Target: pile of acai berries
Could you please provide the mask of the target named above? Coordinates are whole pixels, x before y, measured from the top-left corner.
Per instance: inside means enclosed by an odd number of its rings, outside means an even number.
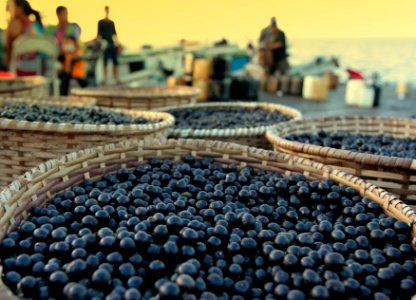
[[[329,132],[321,131],[316,134],[305,133],[299,134],[292,134],[285,137],[286,139],[303,143],[334,148],[338,149],[349,150],[357,152],[393,157],[411,158],[416,159],[416,138],[396,138],[385,134],[376,135],[356,134],[344,132]]]
[[[57,195],[44,207],[34,207],[29,217],[15,230],[7,234],[0,244],[0,256],[3,268],[3,281],[16,295],[28,299],[218,299],[408,299],[416,292],[414,253],[411,244],[411,230],[407,223],[385,215],[382,208],[376,203],[359,195],[354,189],[331,181],[307,181],[303,175],[286,176],[246,167],[240,169],[233,165],[223,166],[210,159],[198,160],[188,155],[180,162],[154,159],[131,170],[123,168],[116,173],[104,175],[101,180],[86,180],[80,185]]]
[[[276,111],[270,111],[260,108],[223,107],[225,108],[197,108],[183,109],[170,112],[176,118],[175,128],[180,129],[187,129],[191,128],[196,129],[226,129],[247,128],[273,125],[282,122],[290,121],[291,117],[280,112]]]
[[[159,122],[161,120],[154,120],[141,117],[133,117],[129,115],[99,108],[89,108],[72,106],[49,105],[18,103],[5,103],[7,104],[0,108],[0,118],[12,119],[21,121],[40,122],[65,123],[76,124],[93,124],[100,125],[113,124],[117,125],[124,124],[147,124]]]

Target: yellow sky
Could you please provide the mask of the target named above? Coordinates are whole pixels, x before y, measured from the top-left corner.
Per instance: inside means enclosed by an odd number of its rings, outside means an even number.
[[[109,4],[111,12],[110,17],[115,21],[120,41],[132,48],[137,48],[143,44],[166,45],[175,43],[181,38],[204,41],[212,41],[225,37],[232,41],[243,43],[257,38],[260,29],[266,25],[271,16],[276,16],[280,27],[284,30],[289,38],[309,38],[322,37],[327,38],[366,37],[416,37],[416,5],[415,0],[258,0],[154,0],[63,0],[59,1],[41,0],[29,0],[33,7],[42,13],[45,23],[56,23],[55,10],[56,6],[63,5],[68,7],[71,21],[79,23],[83,31],[82,40],[95,38],[97,21],[103,17],[103,7]],[[0,26],[5,27],[5,14],[0,13]],[[0,0],[1,7],[5,7],[6,0]]]

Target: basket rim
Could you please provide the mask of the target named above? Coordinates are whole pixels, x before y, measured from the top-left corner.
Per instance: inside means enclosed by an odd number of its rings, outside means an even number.
[[[46,77],[38,75],[37,75],[32,76],[17,77],[11,78],[2,78],[1,77],[0,82],[8,82],[12,83],[13,82],[20,83],[19,85],[13,86],[14,85],[10,86],[2,87],[0,84],[0,94],[8,94],[11,92],[17,92],[21,91],[28,90],[48,84],[49,81]]]
[[[168,112],[169,113],[176,110],[189,109],[209,108],[228,107],[255,108],[260,108],[271,111],[277,111],[287,116],[292,117],[292,120],[302,120],[302,113],[298,110],[294,108],[280,104],[265,102],[252,102],[236,101],[234,102],[219,102],[197,103],[181,105],[168,106],[155,109],[154,111]],[[170,128],[170,136],[178,138],[190,138],[223,137],[258,136],[263,135],[271,128],[277,125],[275,123],[271,125],[254,127],[242,127],[230,129],[226,128],[210,129],[191,129],[193,128],[180,129]]]
[[[169,139],[165,141],[126,141],[114,144],[108,144],[89,148],[64,155],[59,158],[50,160],[35,167],[25,173],[0,192],[0,207],[7,206],[8,201],[16,195],[20,195],[26,188],[45,183],[47,178],[59,178],[65,181],[69,180],[68,174],[80,166],[84,169],[88,164],[88,160],[97,159],[101,162],[96,164],[105,164],[103,157],[107,156],[113,161],[125,157],[125,152],[137,150],[141,153],[154,153],[158,155],[165,149],[179,149],[191,154],[195,151],[211,149],[227,158],[244,154],[253,158],[265,165],[274,162],[281,162],[290,167],[294,165],[300,166],[304,172],[321,172],[325,178],[334,180],[341,184],[348,184],[353,187],[364,197],[368,197],[374,201],[380,202],[385,210],[394,209],[404,216],[407,222],[413,226],[412,230],[416,234],[416,211],[402,201],[396,196],[375,185],[356,176],[327,165],[308,159],[296,156],[233,143],[210,140],[186,139]],[[175,158],[179,155],[171,154]]]
[[[71,95],[76,96],[84,96],[104,98],[108,98],[135,99],[146,99],[173,98],[183,98],[196,97],[200,94],[200,90],[197,88],[189,86],[160,86],[138,87],[102,87],[80,88],[75,88],[71,90]]]
[[[35,122],[16,120],[12,119],[0,118],[0,129],[9,130],[47,132],[70,133],[117,133],[121,134],[125,133],[142,132],[151,132],[160,130],[171,126],[174,124],[175,120],[173,116],[167,113],[150,111],[141,111],[113,108],[97,107],[93,106],[89,108],[104,111],[120,113],[134,117],[141,117],[152,120],[159,119],[163,120],[157,123],[143,124],[122,124],[118,125],[112,124],[102,124],[98,125],[94,124],[88,124],[78,123],[74,124],[68,123]],[[40,104],[67,106],[69,107],[74,106],[76,107],[81,105],[73,105],[52,100],[46,100]],[[9,98],[0,99],[0,105],[4,104]],[[24,103],[28,103],[28,101],[23,101]],[[87,100],[91,98],[83,98]]]
[[[416,120],[408,118],[374,116],[352,115],[346,115],[342,116],[332,116],[317,118],[311,118],[300,120],[293,120],[286,122],[284,128],[280,123],[270,129],[266,134],[266,138],[272,145],[292,149],[296,149],[297,152],[314,155],[318,155],[325,158],[343,159],[357,163],[381,167],[392,167],[412,170],[416,170],[416,159],[409,158],[391,157],[387,156],[364,153],[353,151],[320,146],[293,141],[289,140],[284,137],[285,131],[290,129],[299,124],[309,125],[316,124],[323,124],[327,122],[350,120],[365,121],[369,121],[381,123],[386,121],[390,121],[394,123],[402,122],[414,125],[416,128]],[[306,133],[311,131],[309,126],[309,130],[301,131]],[[322,129],[325,131],[333,131],[330,129]]]

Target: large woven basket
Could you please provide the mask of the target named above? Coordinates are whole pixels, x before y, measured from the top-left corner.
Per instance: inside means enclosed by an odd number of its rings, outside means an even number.
[[[75,96],[90,97],[96,98],[99,106],[120,108],[142,110],[152,110],[161,107],[176,105],[187,104],[196,102],[196,99],[199,94],[199,90],[193,87],[181,86],[175,86],[173,87],[137,87],[133,88],[125,87],[110,87],[88,88],[77,88],[71,90],[71,94]]]
[[[286,135],[302,133],[317,133],[321,130],[332,132],[342,131],[346,132],[368,134],[373,135],[380,134],[384,134],[396,137],[412,137],[416,138],[416,120],[396,118],[361,116],[338,116],[289,122],[282,126],[277,126],[266,134],[267,139],[273,144],[275,150],[312,159],[335,167],[358,176],[383,188],[401,197],[402,200],[406,200],[416,205],[416,196],[416,159],[410,159],[367,154],[350,151],[318,146],[296,142],[285,139]]]
[[[34,166],[45,161],[75,150],[78,150],[97,145],[121,141],[129,139],[165,139],[168,134],[167,128],[174,124],[174,117],[166,113],[133,111],[117,109],[106,109],[109,110],[124,113],[136,117],[143,117],[159,121],[153,124],[137,125],[95,125],[89,124],[47,123],[20,121],[0,118],[0,187],[9,183],[15,178]],[[48,100],[47,104],[67,105],[61,101],[52,102]],[[4,100],[0,100],[0,108],[7,102]]]
[[[171,128],[169,137],[178,138],[211,139],[239,143],[240,144],[266,149],[270,149],[270,144],[265,138],[265,133],[275,125],[254,127],[244,127],[233,129],[224,128],[212,129],[194,129],[192,128],[182,129]],[[238,107],[251,109],[260,108],[269,111],[279,112],[290,117],[295,120],[303,119],[300,111],[283,105],[261,102],[213,102],[211,103],[202,103],[178,106],[174,106],[158,109],[158,111],[168,112],[172,112],[176,110],[187,109],[197,109],[206,108],[211,109],[231,107]]]
[[[28,76],[30,77],[7,78],[0,78],[0,97],[23,97],[27,96],[34,97],[42,97],[48,95],[48,81],[45,77],[39,76]]]
[[[58,160],[51,161],[33,169],[0,193],[0,240],[8,232],[14,229],[25,219],[32,208],[43,205],[55,195],[89,178],[96,179],[107,173],[115,171],[121,167],[133,168],[155,157],[178,161],[186,155],[191,154],[198,158],[211,157],[218,163],[227,164],[235,163],[238,167],[251,166],[255,168],[290,175],[298,172],[302,173],[309,179],[330,179],[353,188],[361,194],[378,203],[391,215],[412,225],[412,234],[416,234],[415,217],[415,211],[389,193],[359,178],[306,159],[295,157],[289,155],[232,144],[214,141],[192,140],[170,140],[162,144],[146,144],[142,142],[129,142],[122,144],[105,146],[72,153]],[[0,285],[0,299],[16,299],[5,285]]]

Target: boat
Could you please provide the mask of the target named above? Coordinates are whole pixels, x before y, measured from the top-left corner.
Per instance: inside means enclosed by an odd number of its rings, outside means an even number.
[[[302,64],[291,66],[289,73],[290,75],[299,76],[320,76],[334,71],[339,68],[339,63],[337,58],[333,57],[324,57],[320,56],[309,62]]]
[[[149,82],[164,82],[169,75],[182,75],[184,71],[184,57],[187,53],[191,53],[196,57],[202,57],[211,58],[221,54],[227,56],[231,59],[236,58],[247,57],[248,62],[248,52],[237,45],[231,44],[220,45],[210,44],[201,44],[197,43],[187,44],[178,45],[158,48],[153,48],[148,46],[144,47],[138,51],[132,52],[127,51],[121,53],[119,60],[119,75],[121,83],[126,84],[149,84]],[[87,62],[87,79],[90,86],[98,86],[103,84],[103,63],[102,46],[93,41],[85,44],[85,53],[82,58]],[[111,75],[111,63],[108,70]]]

